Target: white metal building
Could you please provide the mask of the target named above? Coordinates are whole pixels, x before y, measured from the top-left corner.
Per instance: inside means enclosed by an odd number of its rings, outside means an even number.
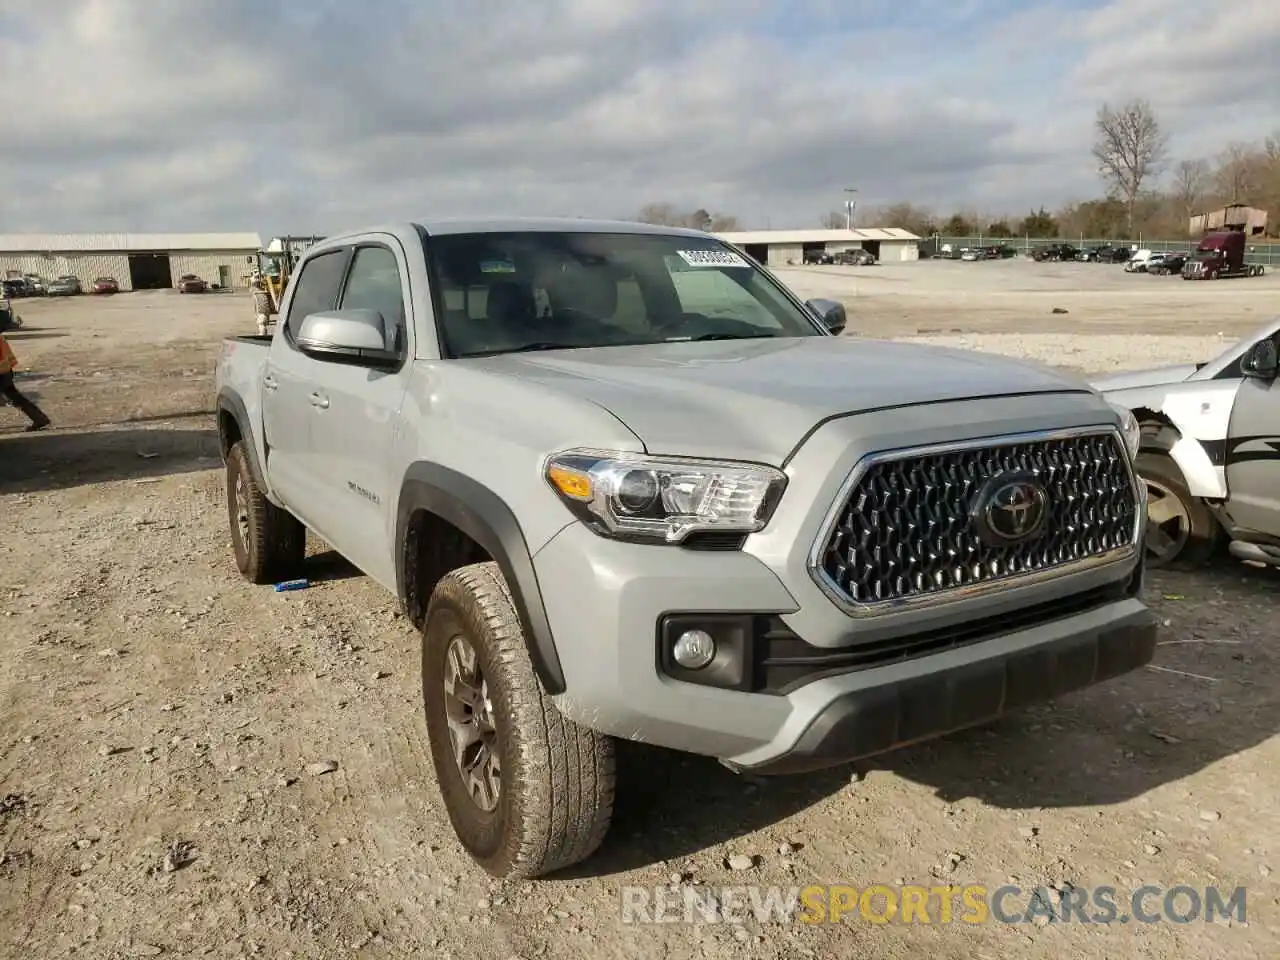
[[[87,234],[24,234],[0,235],[0,276],[35,274],[47,281],[60,276],[75,276],[87,288],[96,278],[111,277],[117,281],[121,290],[174,288],[180,276],[191,273],[216,286],[231,287],[244,285],[255,266],[262,242],[258,233],[141,234],[118,233]]]
[[[867,249],[880,262],[917,261],[921,238],[902,228],[859,228],[855,229],[773,230],[725,233],[717,236],[743,249],[756,260],[768,266],[784,266],[805,263],[806,254],[832,253],[855,248]]]

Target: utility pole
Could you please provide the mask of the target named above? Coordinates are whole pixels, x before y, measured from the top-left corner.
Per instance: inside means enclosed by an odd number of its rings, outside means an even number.
[[[846,212],[846,228],[852,232],[853,227],[853,221],[854,211],[856,207],[856,200],[851,197],[845,202]],[[854,195],[858,193],[857,188],[850,188],[846,187],[843,191],[847,194]]]

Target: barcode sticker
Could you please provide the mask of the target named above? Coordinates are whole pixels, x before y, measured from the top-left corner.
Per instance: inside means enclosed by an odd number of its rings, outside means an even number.
[[[729,267],[746,268],[750,265],[738,254],[728,250],[681,250],[677,251],[680,257],[689,265],[693,267]]]

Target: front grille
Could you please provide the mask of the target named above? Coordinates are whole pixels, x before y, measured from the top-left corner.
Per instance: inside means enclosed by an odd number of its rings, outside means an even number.
[[[1111,431],[1072,436],[998,442],[969,448],[902,452],[872,458],[856,479],[823,539],[815,558],[816,574],[836,599],[853,610],[932,598],[953,591],[1065,568],[1133,546],[1137,529],[1139,503],[1121,438]],[[977,501],[991,479],[1005,475],[1033,478],[1046,492],[1045,520],[1038,533],[1022,541],[994,544],[979,528]]]

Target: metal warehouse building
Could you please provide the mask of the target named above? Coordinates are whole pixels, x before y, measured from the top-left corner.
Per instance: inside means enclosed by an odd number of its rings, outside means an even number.
[[[831,253],[858,248],[866,249],[881,262],[917,261],[921,238],[901,228],[860,228],[856,229],[776,230],[726,233],[717,235],[722,239],[743,249],[757,261],[768,266],[782,266],[804,263],[806,254]]]
[[[61,276],[76,276],[86,288],[98,277],[113,277],[122,290],[166,289],[175,287],[179,276],[192,273],[211,284],[227,287],[244,285],[255,266],[262,241],[257,233],[154,234],[100,233],[96,234],[0,235],[0,273],[4,275],[36,274],[46,281]]]

